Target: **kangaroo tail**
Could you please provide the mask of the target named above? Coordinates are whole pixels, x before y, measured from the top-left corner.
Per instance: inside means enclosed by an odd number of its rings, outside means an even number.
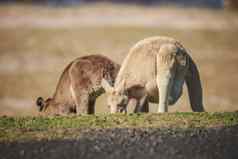
[[[201,112],[205,111],[203,105],[203,98],[202,87],[199,72],[196,65],[190,56],[188,58],[189,68],[188,73],[185,77],[185,81],[187,86],[190,102],[192,110],[196,112]]]

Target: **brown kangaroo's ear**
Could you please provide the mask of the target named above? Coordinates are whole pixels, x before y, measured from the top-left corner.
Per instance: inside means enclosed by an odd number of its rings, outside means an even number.
[[[187,86],[190,102],[192,110],[196,112],[201,112],[205,111],[203,105],[203,98],[202,87],[200,79],[199,72],[194,62],[190,56],[188,56],[188,60],[189,66],[188,71],[185,77],[185,81]]]
[[[37,105],[39,111],[42,111],[45,105],[45,102],[43,98],[42,97],[38,97],[36,101],[36,105]]]

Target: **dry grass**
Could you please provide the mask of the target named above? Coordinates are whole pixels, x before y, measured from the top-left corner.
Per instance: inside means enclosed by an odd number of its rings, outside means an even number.
[[[118,22],[118,25],[85,26],[75,25],[64,27],[38,27],[27,25],[17,25],[13,27],[0,27],[0,88],[0,114],[8,114],[12,115],[21,114],[31,114],[34,110],[34,100],[39,96],[47,97],[52,95],[59,77],[64,67],[72,60],[77,57],[89,54],[103,54],[120,63],[126,55],[130,47],[138,41],[144,38],[151,36],[160,35],[171,36],[181,41],[190,52],[197,63],[200,70],[204,89],[204,94],[205,106],[208,111],[232,111],[237,110],[238,96],[235,92],[238,87],[236,83],[238,79],[238,47],[237,43],[238,27],[236,27],[237,15],[220,11],[203,10],[201,15],[208,18],[204,21],[208,21],[210,17],[215,21],[227,19],[229,24],[234,23],[229,29],[211,29],[209,26],[198,29],[193,27],[189,29],[186,27],[181,29],[175,26],[166,27],[137,25],[137,24],[124,25]],[[81,16],[90,15],[101,15],[101,9],[105,10],[105,16],[113,15],[117,17],[123,17],[128,14],[139,15],[144,14],[150,18],[160,19],[159,13],[167,13],[169,17],[186,19],[186,13],[190,13],[190,19],[197,18],[200,11],[196,9],[192,9],[187,11],[179,9],[169,8],[164,8],[156,12],[156,8],[132,7],[104,7],[100,6],[84,6],[80,9],[76,8],[63,8],[53,9],[37,7],[23,6],[0,6],[0,19],[13,18],[16,14],[20,19],[29,16],[33,17],[29,23],[35,24],[38,17],[47,17],[53,20],[63,16],[72,17],[76,20],[79,14],[79,24]],[[171,107],[170,111],[190,111],[189,104],[186,93],[174,107]],[[104,96],[97,101],[97,112],[106,112]],[[154,111],[156,107],[153,105],[150,110]],[[103,23],[99,17],[98,23]],[[120,10],[128,11],[119,13]],[[204,23],[202,19],[199,20]]]

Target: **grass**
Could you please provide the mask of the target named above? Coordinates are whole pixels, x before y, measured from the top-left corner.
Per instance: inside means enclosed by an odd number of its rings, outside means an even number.
[[[105,53],[110,55],[113,53],[121,53],[126,54],[129,48],[138,41],[147,37],[159,35],[170,36],[182,41],[186,48],[193,48],[193,50],[198,50],[202,48],[203,50],[212,49],[219,45],[219,50],[223,50],[238,49],[236,43],[236,38],[233,36],[238,34],[238,30],[231,30],[220,32],[221,31],[201,30],[187,30],[165,29],[160,29],[153,27],[146,28],[133,26],[131,27],[109,27],[85,27],[66,29],[62,28],[56,29],[41,29],[27,28],[10,29],[12,28],[4,29],[0,29],[0,33],[2,41],[0,47],[1,55],[6,54],[15,54],[16,56],[31,55],[51,55],[62,56],[71,54],[75,55],[93,53]]]
[[[121,114],[111,115],[87,115],[79,116],[57,117],[0,117],[0,141],[30,140],[52,139],[61,138],[75,138],[80,137],[80,132],[89,129],[96,129],[129,128],[158,128],[162,130],[168,130],[172,131],[181,130],[194,130],[206,128],[219,127],[227,127],[234,126],[238,125],[238,112],[229,112],[225,113],[179,113],[157,114],[133,114],[125,115]]]
[[[25,17],[31,19],[52,18],[52,20],[63,17],[76,18],[91,16],[101,14],[102,9],[106,15],[113,15],[125,17],[128,15],[139,15],[154,19],[162,14],[167,15],[180,15],[181,20],[188,15],[195,18],[198,16],[202,19],[207,17],[213,20],[222,20],[226,19],[231,24],[231,28],[222,30],[213,30],[208,28],[194,29],[180,29],[172,26],[168,28],[135,26],[134,25],[102,26],[80,26],[51,28],[23,26],[11,27],[0,27],[0,61],[1,65],[0,84],[0,114],[6,114],[7,111],[15,113],[14,115],[20,115],[27,112],[32,116],[35,109],[35,99],[39,96],[47,97],[52,95],[57,83],[60,74],[65,66],[73,59],[80,56],[99,53],[108,56],[120,64],[124,58],[130,47],[138,41],[147,37],[158,35],[170,36],[180,40],[187,49],[190,50],[192,56],[198,64],[203,84],[206,110],[211,111],[230,111],[237,110],[236,106],[238,102],[237,94],[229,90],[237,90],[236,82],[238,78],[237,73],[238,46],[237,41],[238,29],[232,23],[236,24],[237,14],[220,11],[191,9],[189,10],[169,8],[156,8],[116,6],[89,6],[70,8],[47,8],[27,6],[6,6],[2,5],[0,8],[0,17],[13,17],[14,21],[18,17]],[[112,115],[92,115],[60,117],[0,117],[0,142],[9,141],[17,141],[51,139],[79,138],[81,134],[88,130],[123,128],[156,128],[166,133],[184,130],[194,131],[202,129],[218,127],[229,127],[238,125],[238,112],[228,113],[179,113],[157,114],[134,114],[124,115],[120,114]],[[30,99],[31,103],[22,103],[21,105],[25,106],[29,104],[32,108],[32,112],[28,107],[20,107],[18,100],[12,102],[8,104],[2,102],[1,99]],[[188,111],[189,104],[183,102],[169,109],[175,111]],[[101,98],[96,107],[101,112],[105,113],[105,98]],[[174,19],[169,16],[169,21]],[[188,97],[185,98],[188,102]]]
[[[1,25],[0,30],[0,88],[0,115],[33,115],[35,108],[35,100],[39,95],[45,98],[51,97],[54,92],[59,77],[66,65],[72,60],[77,57],[90,54],[103,54],[109,57],[116,62],[121,63],[127,54],[130,47],[138,41],[147,37],[158,35],[171,36],[181,41],[183,45],[187,48],[197,64],[201,73],[201,77],[204,90],[204,103],[207,111],[236,111],[238,100],[237,94],[229,91],[238,89],[236,82],[238,79],[237,73],[238,59],[238,50],[237,39],[238,31],[236,23],[237,15],[229,12],[214,10],[210,10],[171,8],[144,7],[140,6],[108,5],[88,5],[80,7],[66,8],[48,8],[26,5],[4,5],[0,6],[0,18],[4,24],[4,19],[17,23],[26,20],[26,25],[8,27]],[[160,16],[167,16],[169,22],[177,19],[181,19],[181,25],[184,19],[200,18],[206,27],[198,28],[180,28],[175,26],[165,27],[155,26],[147,27],[135,24],[133,22],[128,25],[92,25],[88,26],[74,25],[66,27],[44,27],[38,26],[34,27],[30,26],[39,20],[57,22],[61,19],[75,19],[75,21],[80,23],[81,18],[88,18],[96,16],[109,17],[114,16],[123,17],[138,15],[139,18],[154,19],[158,22],[163,21]],[[180,111],[190,111],[187,96],[183,96],[178,104],[174,107],[169,108],[171,112]],[[230,27],[223,30],[213,29],[206,24],[207,18],[212,21],[220,20],[227,24],[231,23]],[[104,97],[96,105],[96,113],[106,112],[106,101]],[[149,109],[156,110],[157,105]]]
[[[222,32],[207,30],[186,30],[166,29],[135,27],[81,27],[83,28],[65,29],[28,29],[24,28],[11,29],[0,29],[0,40],[2,41],[0,44],[0,56],[7,57],[5,61],[11,59],[16,61],[19,69],[16,72],[9,75],[6,73],[1,76],[0,86],[3,87],[8,86],[10,91],[0,91],[0,97],[12,96],[20,98],[24,97],[27,98],[39,95],[36,91],[32,92],[32,90],[42,90],[41,94],[46,95],[50,89],[51,93],[54,89],[61,72],[70,61],[77,57],[90,54],[103,54],[111,58],[116,62],[121,63],[126,55],[130,47],[138,41],[147,37],[158,35],[170,36],[180,40],[191,53],[194,59],[199,62],[210,63],[211,60],[219,64],[226,59],[230,59],[233,58],[235,64],[237,55],[232,52],[238,50],[238,47],[236,43],[236,35],[238,35],[238,30],[231,30]],[[30,84],[32,89],[25,89],[26,91],[22,92],[21,90]],[[213,60],[214,54],[223,61]],[[33,68],[31,73],[28,68]],[[22,76],[27,80],[22,80]],[[51,76],[48,75],[49,71]],[[34,73],[34,68],[36,69]]]

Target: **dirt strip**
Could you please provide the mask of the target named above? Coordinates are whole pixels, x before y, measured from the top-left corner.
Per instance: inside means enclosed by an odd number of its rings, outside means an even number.
[[[80,137],[76,139],[66,139],[35,141],[4,142],[0,143],[0,159],[22,159],[20,158],[29,159],[42,159],[46,158],[51,159],[62,159],[66,158],[77,159],[75,158],[90,159],[94,158],[101,159],[122,159],[120,158],[129,159],[143,159],[147,158],[164,159],[214,159],[238,159],[238,153],[237,148],[238,146],[238,126],[232,127],[224,127],[188,130],[164,130],[156,128],[135,128],[97,129],[98,130],[87,129],[82,132],[74,132],[75,134],[80,133]]]

